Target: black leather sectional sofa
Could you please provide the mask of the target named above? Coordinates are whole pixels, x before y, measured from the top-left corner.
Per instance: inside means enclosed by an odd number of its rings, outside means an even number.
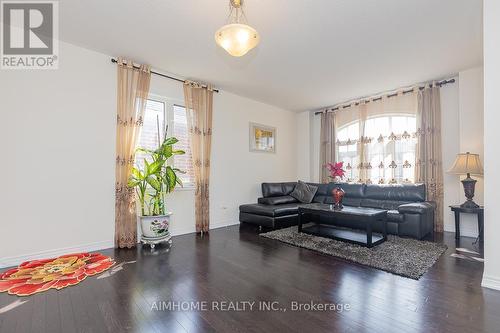
[[[425,185],[421,184],[387,185],[339,184],[345,192],[343,203],[348,206],[378,208],[388,210],[388,233],[401,236],[405,236],[420,239],[433,231],[434,227],[434,218],[435,202],[426,201],[425,192]],[[257,204],[246,204],[240,206],[239,221],[245,223],[249,223],[265,227],[276,229],[298,224],[298,207],[301,203],[289,195],[293,190],[296,184],[295,182],[286,182],[282,183],[262,183],[262,195]],[[331,183],[327,184],[311,184],[319,187],[312,202],[331,204],[333,201],[331,193],[336,184]],[[324,221],[326,222],[355,229],[363,227],[357,225],[355,221]]]

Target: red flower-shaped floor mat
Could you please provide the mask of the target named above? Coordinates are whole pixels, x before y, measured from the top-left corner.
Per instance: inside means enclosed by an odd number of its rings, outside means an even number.
[[[115,264],[114,260],[99,253],[77,253],[60,256],[56,258],[30,261],[22,263],[16,268],[10,269],[0,275],[0,292],[7,292],[12,295],[26,296],[45,291],[52,288],[59,290],[68,286],[76,285],[82,281],[88,276],[96,275],[108,269]]]

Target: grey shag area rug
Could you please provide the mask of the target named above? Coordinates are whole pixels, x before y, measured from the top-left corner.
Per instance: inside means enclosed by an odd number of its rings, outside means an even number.
[[[281,241],[285,243],[319,252],[348,260],[357,263],[386,271],[391,273],[417,280],[428,271],[446,250],[447,246],[443,244],[439,244],[431,242],[405,238],[389,235],[387,241],[370,249],[354,244],[297,232],[296,226],[260,234],[260,236]]]

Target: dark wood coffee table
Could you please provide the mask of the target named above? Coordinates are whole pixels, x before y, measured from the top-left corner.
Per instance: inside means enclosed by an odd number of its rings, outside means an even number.
[[[387,210],[376,209],[372,208],[344,206],[343,210],[333,210],[330,205],[326,204],[313,203],[299,206],[298,213],[298,232],[300,232],[325,237],[357,244],[370,248],[380,244],[387,240]],[[320,222],[319,220],[306,221],[304,215],[319,216],[325,216],[332,220],[341,219],[344,221],[354,220],[362,222],[366,230],[356,230],[342,227],[337,227],[332,224]],[[381,234],[373,232],[373,225],[377,223],[381,223],[383,232]],[[314,226],[303,226],[305,223],[314,222]]]

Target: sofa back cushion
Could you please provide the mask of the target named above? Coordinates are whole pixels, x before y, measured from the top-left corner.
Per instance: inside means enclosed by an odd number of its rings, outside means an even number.
[[[339,187],[343,189],[345,193],[343,200],[343,205],[353,206],[357,207],[361,205],[361,201],[365,194],[365,189],[366,185],[364,184],[337,183],[332,182],[328,184],[328,191],[327,189],[328,195],[324,202],[328,204],[333,204],[333,198],[331,194],[334,188]]]
[[[328,188],[328,184],[314,183],[306,183],[313,186],[314,186],[318,188],[314,197],[312,201],[314,203],[324,203],[326,198],[330,195],[331,197],[331,192],[329,195],[327,192]]]
[[[424,184],[408,184],[386,185],[374,185],[370,184],[366,186],[365,199],[384,200],[392,201],[411,202],[420,202],[425,201],[426,197]]]
[[[360,206],[385,209],[397,209],[398,205],[414,202],[420,202],[425,201],[426,197],[424,184],[381,185],[371,184],[367,185],[363,184],[337,183],[331,182],[327,184],[307,183],[318,188],[312,202],[333,204],[332,191],[336,186],[340,186],[345,192],[343,203],[350,206]],[[288,196],[292,193],[297,183],[295,182],[284,182],[280,183],[262,183],[262,194],[263,198]]]
[[[329,204],[333,204],[332,192],[335,187],[339,186],[345,191],[345,195],[343,200],[343,204],[350,206],[360,206],[362,199],[364,195],[365,186],[366,185],[362,184],[334,183],[332,182],[328,184],[321,184],[322,188],[318,190],[316,196],[313,200],[313,202],[317,202]]]
[[[342,202],[343,204],[344,205],[356,207],[360,207],[361,206],[362,198],[350,197],[349,197],[346,195],[345,195]],[[332,195],[331,195],[327,197],[326,196],[324,203],[328,204],[332,204],[334,203]]]
[[[365,195],[366,185],[364,184],[341,183],[338,183],[332,182],[328,184],[328,189],[327,191],[330,196],[334,188],[338,187],[342,188],[345,192],[345,194],[344,198],[363,198]]]
[[[403,201],[386,200],[368,199],[362,199],[360,205],[362,207],[376,208],[380,209],[389,210],[397,210],[398,207],[403,204],[407,204],[411,202]]]
[[[265,197],[275,197],[288,195],[294,190],[296,183],[297,182],[283,182],[281,183],[262,183],[261,187],[262,189],[262,196]]]
[[[316,196],[321,195],[326,196],[324,195],[328,195],[328,188],[329,184],[313,183],[308,182],[307,184],[314,186],[318,188],[316,194]]]
[[[312,202],[315,203],[326,203],[327,198],[329,198],[325,195],[315,195]]]

